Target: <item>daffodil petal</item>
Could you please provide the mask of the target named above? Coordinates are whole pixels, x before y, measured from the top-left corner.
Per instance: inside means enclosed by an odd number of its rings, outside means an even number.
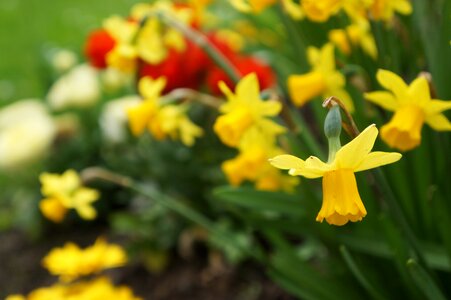
[[[255,73],[251,73],[246,76],[241,80],[239,82],[236,87],[236,96],[242,99],[246,99],[251,102],[255,101],[260,99],[259,94],[260,92],[258,79]]]
[[[440,131],[451,131],[451,122],[442,114],[433,114],[435,115],[431,115],[426,118],[426,123],[435,130]]]
[[[335,162],[337,167],[341,168],[345,168],[354,169],[359,165],[368,154],[371,150],[378,134],[378,130],[374,124],[369,126],[354,139],[347,144],[342,147],[336,154]]]
[[[285,170],[292,169],[299,169],[304,168],[305,164],[305,161],[295,156],[286,154],[282,154],[284,155],[279,155],[273,158],[269,159],[269,161],[274,167]]]
[[[430,94],[429,85],[425,77],[418,77],[409,85],[408,89],[409,97],[406,99],[413,99],[414,103],[419,105],[422,106],[427,104],[430,100]]]
[[[411,3],[407,0],[403,0],[399,1],[393,1],[392,4],[395,10],[401,14],[408,15],[412,13],[412,8]]]
[[[314,172],[322,175],[323,174],[328,171],[330,171],[331,167],[329,164],[325,163],[318,158],[314,156],[310,156],[305,162],[305,168],[312,172]]]
[[[440,113],[446,110],[447,110],[451,109],[451,101],[447,101],[437,100],[434,99],[427,103],[428,104],[424,107],[426,115],[432,115]]]
[[[408,88],[406,84],[401,77],[400,77],[396,74],[392,72],[387,70],[379,69],[376,76],[379,83],[385,88],[393,92],[398,99],[403,98],[405,93],[406,93]]]
[[[375,92],[365,93],[364,95],[366,99],[367,100],[387,110],[391,111],[395,111],[398,105],[397,106],[397,101],[395,97],[394,97],[392,93],[384,91],[377,91]]]
[[[355,170],[355,172],[363,171],[366,170],[393,163],[399,160],[403,156],[399,153],[393,152],[372,152],[370,153],[369,153]]]
[[[281,103],[275,100],[267,100],[269,101],[262,102],[260,106],[261,107],[260,110],[261,114],[267,116],[274,116],[278,114],[281,111],[282,107]]]

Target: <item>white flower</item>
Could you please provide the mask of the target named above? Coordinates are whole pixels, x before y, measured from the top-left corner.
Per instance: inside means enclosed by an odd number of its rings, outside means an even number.
[[[48,101],[51,107],[56,110],[59,110],[70,107],[88,107],[93,105],[100,99],[100,87],[97,76],[97,71],[92,67],[84,64],[76,67],[68,73],[63,76],[53,84],[47,96]]]
[[[27,99],[9,105],[0,110],[0,169],[10,169],[22,166],[42,156],[48,149],[51,144],[56,133],[56,128],[54,123],[45,106],[39,100]]]
[[[125,73],[113,68],[106,68],[101,74],[101,79],[102,85],[105,90],[109,92],[114,92],[124,87],[131,85],[133,78],[130,74]]]
[[[78,60],[76,54],[72,51],[65,49],[59,49],[52,55],[51,59],[51,63],[54,69],[59,72],[61,73],[67,71],[76,65],[76,64]]]
[[[127,117],[126,113],[126,109],[134,106],[141,102],[141,98],[136,95],[132,95],[113,100],[105,105],[103,109],[99,120],[102,133],[105,139],[110,142],[114,143],[118,143],[124,140],[126,136],[127,132]]]

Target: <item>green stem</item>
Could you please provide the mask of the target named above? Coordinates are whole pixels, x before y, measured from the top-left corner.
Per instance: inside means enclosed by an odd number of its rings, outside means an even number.
[[[81,177],[84,182],[100,179],[106,181],[122,186],[155,201],[159,204],[177,213],[188,220],[201,226],[214,235],[223,241],[230,244],[234,242],[234,237],[230,234],[220,229],[209,219],[200,213],[179,201],[175,200],[169,196],[160,192],[155,189],[149,189],[127,177],[112,172],[102,168],[94,167],[85,169],[81,173]],[[238,250],[259,261],[264,261],[265,259],[261,251],[255,251],[261,249],[250,249],[247,247],[243,247],[238,243],[233,244]]]

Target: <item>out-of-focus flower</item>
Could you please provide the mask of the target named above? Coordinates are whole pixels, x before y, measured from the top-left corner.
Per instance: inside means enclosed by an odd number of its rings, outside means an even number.
[[[269,88],[274,85],[275,81],[275,77],[272,69],[262,61],[255,57],[247,57],[235,56],[231,61],[235,66],[240,75],[245,76],[255,72],[259,83],[261,90]],[[208,74],[207,81],[207,85],[210,91],[214,94],[220,94],[221,91],[218,84],[220,82],[224,82],[229,88],[233,89],[234,85],[231,79],[227,75],[224,70],[218,67],[213,67]]]
[[[5,107],[0,110],[0,169],[11,169],[23,166],[42,156],[47,150],[54,139],[56,132],[55,125],[45,106],[39,100],[22,100]]]
[[[60,110],[72,107],[88,107],[93,105],[100,99],[100,87],[97,75],[97,71],[93,68],[84,64],[76,67],[69,72],[58,79],[51,87],[47,95],[47,99],[51,107],[56,110]]]
[[[84,52],[89,61],[92,66],[97,68],[102,69],[107,67],[107,63],[106,59],[107,55],[115,46],[116,42],[110,34],[104,29],[100,29],[92,32],[89,36],[86,43]]]
[[[369,23],[366,19],[360,18],[344,29],[334,29],[329,32],[329,40],[341,50],[344,54],[349,55],[351,52],[351,44],[355,46],[359,45],[366,53],[374,59],[377,57],[377,49],[375,41],[373,36],[371,30]]]
[[[218,117],[214,125],[214,130],[224,144],[233,147],[238,146],[242,138],[250,129],[255,128],[268,135],[270,138],[285,131],[284,127],[269,119],[269,117],[276,116],[282,108],[280,102],[272,100],[264,101],[260,99],[260,93],[259,84],[255,73],[251,73],[242,79],[237,85],[235,90],[235,94],[230,90],[224,82],[220,82],[219,86],[222,91],[227,97],[227,103],[223,104],[220,109],[222,115]]]
[[[80,249],[76,244],[71,243],[67,243],[61,248],[55,248],[51,250],[47,256],[43,258],[42,263],[45,268],[53,275],[59,276],[62,281],[68,282],[76,279],[80,277],[98,273],[106,269],[114,268],[122,266],[127,262],[127,257],[125,252],[119,245],[113,244],[107,244],[104,239],[100,238],[95,243],[95,244],[84,249]]]
[[[51,63],[53,67],[57,72],[61,73],[66,71],[70,69],[77,64],[78,58],[77,60],[77,55],[72,51],[65,49],[60,49],[62,50],[58,50],[54,53],[53,54],[51,58]]]
[[[326,163],[314,156],[310,156],[306,161],[291,155],[279,155],[270,160],[271,164],[280,169],[289,170],[289,174],[293,176],[298,175],[308,178],[316,178],[323,177],[323,201],[321,209],[316,219],[317,221],[321,222],[325,219],[330,224],[340,226],[345,224],[349,221],[355,222],[360,221],[366,216],[367,212],[363,204],[358,191],[354,173],[378,167],[384,165],[396,162],[401,158],[401,154],[397,153],[377,152],[370,152],[374,144],[378,131],[374,124],[366,128],[363,132],[350,142],[342,147],[337,151],[333,160]]]
[[[234,8],[242,12],[247,13],[260,13],[268,7],[273,5],[277,3],[277,0],[228,0]],[[284,9],[291,18],[295,19],[301,19],[304,15],[300,6],[292,0],[282,0],[282,4]]]
[[[33,291],[28,296],[16,295],[7,296],[7,300],[78,300],[82,299],[99,300],[103,299],[126,300],[141,300],[141,298],[134,296],[132,290],[126,286],[121,286],[115,287],[109,279],[105,277],[101,277],[88,281],[83,281],[71,284],[64,284],[58,283],[48,287],[39,288]]]
[[[209,64],[209,61],[203,50],[191,41],[186,41],[186,48],[184,52],[178,52],[174,50],[170,50],[166,59],[158,64],[141,63],[142,64],[139,70],[139,78],[148,77],[155,79],[161,77],[166,77],[166,84],[163,93],[167,93],[177,88],[190,88],[195,89],[199,88],[203,80]]]
[[[385,70],[379,70],[377,73],[377,78],[380,84],[391,92],[383,91],[378,91],[365,94],[366,99],[378,105],[387,110],[395,112],[390,122],[385,125],[381,128],[381,134],[382,138],[389,146],[404,151],[410,150],[418,146],[421,141],[421,130],[424,123],[426,123],[435,130],[440,131],[451,131],[451,122],[441,113],[451,108],[451,101],[446,101],[431,99],[429,87],[427,79],[423,77],[419,77],[412,82],[409,86],[399,76],[392,72]]]
[[[319,49],[310,46],[307,50],[307,54],[309,62],[313,69],[308,73],[300,75],[293,75],[289,76],[287,84],[290,95],[295,105],[302,106],[307,102],[318,96],[325,98],[332,96],[339,98],[344,104],[349,111],[353,111],[353,104],[351,98],[344,88],[346,83],[344,75],[339,72],[336,68],[335,62],[334,47],[330,42]]]
[[[243,138],[238,148],[240,152],[238,156],[222,163],[222,169],[232,186],[238,186],[245,180],[255,182],[255,187],[260,190],[266,190],[273,191],[282,189],[290,192],[298,182],[297,178],[286,176],[279,171],[275,169],[268,163],[268,159],[284,152],[275,146],[273,138],[268,138],[265,134],[254,128]]]
[[[83,187],[79,175],[73,170],[68,170],[61,175],[56,174],[44,173],[40,175],[41,187],[41,191],[45,198],[39,204],[41,211],[46,217],[54,222],[61,222],[69,209],[75,209],[82,219],[93,220],[96,216],[96,210],[92,207],[92,203],[99,199],[99,195],[98,191],[90,188]]]
[[[391,20],[396,12],[404,15],[408,15],[412,13],[412,8],[411,4],[409,0],[374,0],[369,9],[369,12],[372,18],[376,20],[382,20],[387,21]]]
[[[114,46],[106,55],[106,61],[107,65],[126,73],[130,73],[136,70],[137,59],[138,55],[137,50],[133,42],[139,27],[139,25],[136,21],[123,19],[119,16],[112,16],[104,21],[103,27],[106,31],[115,41]]]
[[[127,111],[131,132],[136,136],[141,135],[146,129],[151,133],[153,137],[159,140],[165,139],[168,136],[174,139],[180,139],[185,145],[190,146],[194,145],[195,138],[203,135],[203,130],[192,122],[186,114],[188,106],[184,105],[161,105],[160,101],[161,93],[164,88],[166,81],[163,76],[154,81],[149,77],[143,77],[139,83],[139,90],[144,99],[141,103],[129,108]]]
[[[328,20],[331,16],[335,14],[341,9],[343,4],[343,0],[301,0],[301,6],[303,11],[308,18],[313,21],[318,22],[324,22]]]
[[[134,95],[124,97],[114,100],[108,102],[104,107],[100,116],[99,120],[102,133],[105,139],[109,142],[114,143],[118,143],[123,142],[127,135],[127,117],[126,110],[140,103],[140,96]]]
[[[133,76],[130,75],[132,74],[125,73],[113,68],[107,68],[100,73],[100,78],[103,88],[108,92],[114,92],[128,86],[131,86],[133,80]]]

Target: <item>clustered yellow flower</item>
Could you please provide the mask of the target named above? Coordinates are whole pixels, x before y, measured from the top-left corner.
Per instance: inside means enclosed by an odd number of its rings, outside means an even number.
[[[42,262],[44,267],[47,268],[52,275],[60,276],[60,280],[64,282],[72,281],[80,277],[101,272],[103,270],[123,266],[127,261],[127,257],[125,252],[119,245],[111,244],[107,244],[105,240],[101,238],[98,238],[94,245],[81,250],[75,243],[67,243],[61,248],[52,249],[48,255],[44,257]]]
[[[300,0],[299,3],[292,0],[283,0],[282,4],[286,12],[294,19],[301,19],[305,17],[314,22],[325,22],[331,17],[343,10],[350,15],[366,15],[375,20],[389,21],[394,17],[395,12],[406,15],[411,14],[413,8],[408,0]],[[272,0],[228,0],[237,10],[248,13],[259,13],[268,7],[273,5],[278,1]]]
[[[316,220],[321,222],[325,219],[330,224],[340,226],[345,224],[349,221],[355,222],[360,221],[366,216],[367,212],[358,193],[357,185],[354,173],[374,168],[395,162],[401,158],[401,154],[397,153],[377,152],[370,152],[378,134],[378,130],[374,124],[366,128],[361,134],[338,150],[327,163],[314,156],[310,156],[308,159],[304,160],[291,155],[279,155],[270,160],[271,164],[279,169],[289,170],[289,174],[293,176],[299,175],[308,178],[317,178],[322,177],[323,195],[323,200],[321,209],[317,216]]]
[[[282,108],[281,103],[275,100],[263,101],[260,97],[259,82],[254,72],[243,78],[237,85],[234,94],[223,81],[218,85],[227,98],[227,102],[220,107],[221,114],[217,119],[214,125],[214,130],[224,144],[239,149],[238,156],[223,163],[222,168],[231,184],[238,187],[244,180],[254,181],[257,189],[268,190],[276,190],[281,189],[290,190],[297,182],[271,169],[267,161],[271,156],[283,152],[276,144],[276,137],[285,132],[285,128],[269,118],[278,116]]]
[[[155,80],[149,77],[143,77],[139,82],[139,92],[144,98],[142,102],[128,109],[127,112],[131,132],[136,136],[141,135],[146,129],[155,139],[160,140],[170,137],[173,139],[180,139],[186,145],[191,147],[194,143],[196,138],[203,135],[203,130],[189,119],[186,113],[189,107],[187,104],[178,105],[172,104],[163,104],[161,99],[162,97],[161,93],[165,86],[166,80],[163,76]]]
[[[186,45],[183,35],[178,31],[163,24],[154,14],[162,13],[176,19],[184,24],[189,24],[195,16],[195,10],[189,7],[176,7],[171,1],[159,0],[152,4],[140,3],[135,5],[132,9],[128,19],[115,15],[105,20],[103,26],[108,33],[116,42],[114,47],[108,54],[106,58],[108,66],[130,74],[135,71],[138,62],[138,58],[150,64],[158,64],[165,60],[168,55],[170,50],[181,52],[185,51]],[[149,17],[141,29],[139,23],[147,17]]]
[[[394,114],[390,122],[385,125],[381,128],[381,135],[383,140],[391,147],[396,148],[402,151],[408,151],[418,146],[421,141],[421,130],[424,123],[426,123],[435,130],[440,131],[451,131],[451,122],[441,113],[451,108],[451,101],[446,101],[431,99],[430,91],[428,82],[426,78],[422,76],[418,77],[408,86],[401,77],[392,72],[380,69],[377,73],[377,78],[382,87],[390,91],[377,91],[364,94],[367,100],[376,104],[389,111],[393,111]]]
[[[323,98],[334,96],[340,99],[349,111],[353,111],[354,107],[351,98],[345,89],[346,79],[336,68],[335,62],[334,47],[331,43],[328,43],[320,49],[313,47],[309,47],[307,50],[307,54],[309,62],[312,67],[311,71],[305,74],[299,75],[289,75],[287,83],[290,96],[295,105],[300,107],[309,101],[319,96]]]
[[[358,18],[353,21],[350,25],[343,29],[334,29],[329,32],[329,40],[343,52],[344,54],[348,55],[352,52],[352,47],[360,46],[368,55],[374,59],[378,58],[377,57],[377,49],[375,40],[371,32],[370,24],[368,20],[364,18]]]
[[[99,277],[87,280],[72,281],[82,276],[88,276],[98,273],[104,269],[118,267],[124,265],[127,260],[125,252],[119,245],[111,244],[107,244],[103,239],[99,238],[94,245],[83,250],[73,243],[68,243],[62,248],[53,249],[43,260],[43,265],[54,275],[59,275],[60,281],[51,286],[38,288],[33,291],[26,296],[17,294],[8,296],[6,300],[69,300],[78,300],[82,299],[99,300],[109,299],[126,300],[140,300],[141,298],[135,296],[130,288],[125,286],[114,286],[112,282],[106,277]]]
[[[44,216],[51,220],[51,221],[59,223],[63,220],[69,209],[75,209],[82,219],[91,220],[95,218],[97,213],[95,209],[92,205],[100,196],[97,190],[89,188],[83,186],[80,178],[76,171],[72,170],[68,170],[61,175],[58,174],[44,173],[40,175],[41,186],[41,191],[45,198],[39,203],[40,209]]]
[[[5,300],[82,300],[86,299],[93,300],[103,300],[107,299],[122,300],[141,300],[142,298],[134,296],[132,290],[126,286],[114,286],[112,282],[106,277],[101,277],[88,281],[82,281],[68,285],[66,284],[57,283],[51,286],[39,288],[33,291],[28,296],[18,295],[10,295]]]

